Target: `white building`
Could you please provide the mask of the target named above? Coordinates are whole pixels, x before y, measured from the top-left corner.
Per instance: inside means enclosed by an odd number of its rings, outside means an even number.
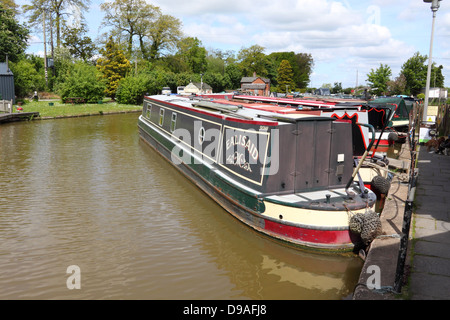
[[[184,88],[184,94],[189,94],[187,95],[194,94],[211,94],[212,92],[212,87],[205,83],[191,82]]]

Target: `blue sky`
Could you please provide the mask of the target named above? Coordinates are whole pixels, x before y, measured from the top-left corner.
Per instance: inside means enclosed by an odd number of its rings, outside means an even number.
[[[344,88],[367,83],[367,73],[385,63],[391,67],[393,79],[398,76],[403,63],[418,51],[423,55],[429,55],[432,19],[431,5],[420,0],[375,0],[371,1],[337,0],[238,0],[197,0],[193,1],[177,0],[154,0],[148,2],[161,8],[164,13],[177,17],[182,21],[184,35],[199,38],[206,48],[237,51],[255,44],[263,46],[266,54],[276,51],[289,51],[311,53],[315,63],[310,86],[319,87],[325,83],[341,82]],[[450,0],[442,0],[436,18],[433,51],[433,60],[436,64],[444,66],[445,86],[450,87]],[[103,14],[99,8],[103,0],[91,0],[90,10],[85,15],[90,31],[90,36],[94,39],[99,35]],[[29,52],[43,52],[43,45],[38,43],[30,46]],[[33,42],[41,41],[42,36],[36,33]],[[19,4],[25,4],[27,0],[15,0]]]

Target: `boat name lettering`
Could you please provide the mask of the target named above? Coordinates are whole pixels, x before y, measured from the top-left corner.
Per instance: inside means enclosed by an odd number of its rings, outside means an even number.
[[[252,172],[250,165],[246,160],[245,162],[245,155],[241,153],[237,152],[235,152],[235,153],[228,156],[227,159],[227,164],[233,164],[238,166],[243,169],[247,171]]]
[[[249,154],[254,160],[258,160],[259,152],[255,143],[253,143],[251,139],[248,136],[239,134],[240,135],[235,135],[228,139],[227,138],[226,144],[226,148],[227,150],[236,145],[237,146],[241,146],[248,150]]]

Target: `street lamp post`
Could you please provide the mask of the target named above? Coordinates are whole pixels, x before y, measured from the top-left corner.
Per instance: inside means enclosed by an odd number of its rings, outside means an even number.
[[[426,84],[425,93],[425,97],[423,115],[423,121],[426,122],[427,120],[427,113],[429,96],[430,82],[431,73],[432,59],[433,38],[434,34],[434,29],[436,13],[440,6],[439,2],[442,0],[422,0],[426,3],[431,3],[431,10],[433,14],[432,23],[432,27],[430,44],[430,48],[428,60],[428,66]]]

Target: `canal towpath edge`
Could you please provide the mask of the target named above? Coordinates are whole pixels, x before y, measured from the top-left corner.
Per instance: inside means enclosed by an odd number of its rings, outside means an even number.
[[[408,193],[408,181],[402,176],[394,177],[381,217],[383,235],[373,241],[367,254],[360,276],[358,284],[353,292],[353,300],[394,300],[398,299],[419,300],[450,300],[450,200],[449,196],[450,188],[450,156],[435,154],[433,149],[430,153],[425,146],[419,146],[417,157],[417,180],[413,206],[413,213],[410,227],[407,256],[403,273],[403,282],[400,293],[394,290],[400,245],[406,201]],[[373,281],[374,267],[379,269],[381,283],[380,288],[369,288],[368,285]],[[409,158],[409,145],[404,144],[399,158]]]

